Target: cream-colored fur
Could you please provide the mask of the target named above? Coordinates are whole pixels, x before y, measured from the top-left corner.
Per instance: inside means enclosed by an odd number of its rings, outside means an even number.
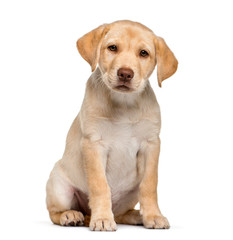
[[[111,24],[103,25],[88,33],[78,40],[77,45],[79,51],[82,56],[91,66],[93,73],[87,83],[85,97],[80,112],[74,121],[68,133],[65,151],[61,160],[57,162],[51,174],[47,184],[47,206],[51,219],[55,224],[66,225],[82,225],[84,221],[84,215],[91,215],[90,230],[116,230],[116,223],[135,224],[142,224],[147,228],[169,228],[168,220],[160,212],[157,200],[157,174],[160,145],[159,135],[160,131],[160,110],[155,96],[148,80],[156,65],[158,65],[157,74],[160,87],[163,80],[175,73],[178,62],[162,38],[156,36],[152,31],[141,24],[129,21],[119,21]],[[118,72],[121,68],[133,70],[134,75],[129,82],[123,82],[119,80]],[[140,201],[140,212],[133,208]],[[143,55],[141,50],[145,51],[149,54]]]

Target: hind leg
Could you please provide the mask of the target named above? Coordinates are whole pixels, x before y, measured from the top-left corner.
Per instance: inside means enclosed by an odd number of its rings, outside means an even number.
[[[73,187],[60,176],[59,175],[55,170],[51,174],[46,187],[47,196],[46,198],[47,208],[49,212],[50,218],[53,223],[56,224],[64,226],[74,226],[83,225],[84,223],[84,217],[82,213],[80,211],[72,210],[72,208],[74,201],[75,191]]]
[[[138,210],[132,209],[134,210],[130,210],[126,212],[126,213],[116,217],[115,218],[116,223],[121,224],[139,225],[141,225],[143,224],[142,220],[142,216],[140,215],[140,211]]]
[[[82,213],[78,211],[74,210],[70,210],[66,211],[57,213],[51,212],[50,213],[50,217],[53,223],[56,224],[63,226],[80,226],[84,225],[84,217]]]

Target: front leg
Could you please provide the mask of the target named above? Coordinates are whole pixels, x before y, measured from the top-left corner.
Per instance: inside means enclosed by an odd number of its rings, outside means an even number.
[[[100,231],[116,231],[116,224],[113,217],[111,201],[111,194],[110,189],[108,185],[105,173],[105,170],[103,162],[103,155],[100,146],[98,142],[93,142],[85,138],[82,143],[82,152],[84,160],[88,186],[89,196],[89,204],[91,211],[91,220],[89,226],[91,230]]]
[[[143,223],[146,228],[157,228],[161,229],[162,228],[166,229],[170,227],[168,221],[161,213],[158,205],[157,196],[158,169],[158,162],[160,150],[160,142],[159,137],[156,142],[148,142],[147,147],[145,151],[145,162],[146,162],[144,175],[142,181],[140,185],[139,199],[140,203],[140,210],[143,217]]]

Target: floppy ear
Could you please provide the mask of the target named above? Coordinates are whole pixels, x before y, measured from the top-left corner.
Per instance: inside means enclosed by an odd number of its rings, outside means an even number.
[[[86,34],[77,41],[77,47],[80,54],[90,65],[93,71],[95,70],[98,60],[100,52],[100,47],[103,39],[108,30],[107,24],[103,24],[105,25],[102,25],[97,28]]]
[[[161,88],[161,82],[166,79],[173,75],[176,71],[177,70],[178,62],[173,53],[169,48],[164,40],[164,39],[161,38],[156,36],[155,39],[156,56],[157,62],[157,73],[158,83]]]

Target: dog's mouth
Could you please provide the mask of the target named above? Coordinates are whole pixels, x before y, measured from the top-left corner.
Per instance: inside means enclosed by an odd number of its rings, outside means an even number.
[[[131,89],[131,88],[125,85],[119,85],[115,87],[116,90],[123,91],[130,91]]]

